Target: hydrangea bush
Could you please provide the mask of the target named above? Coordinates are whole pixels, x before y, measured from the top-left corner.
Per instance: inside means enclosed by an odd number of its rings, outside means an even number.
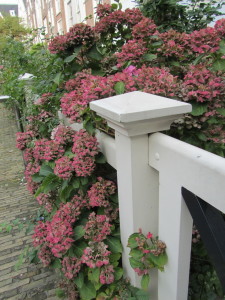
[[[97,12],[98,21],[94,27],[83,24],[75,24],[67,34],[55,37],[49,44],[49,51],[57,58],[63,59],[66,79],[65,83],[59,82],[55,92],[43,94],[34,104],[31,115],[27,117],[26,132],[17,134],[17,147],[23,151],[26,164],[25,175],[28,189],[34,196],[41,207],[43,218],[34,227],[33,244],[39,258],[45,266],[52,266],[59,269],[64,279],[61,283],[61,287],[67,294],[70,299],[99,299],[149,299],[147,293],[131,287],[123,277],[123,271],[121,267],[121,258],[122,248],[119,235],[119,215],[116,191],[116,180],[112,180],[108,174],[116,171],[106,165],[94,133],[97,128],[113,134],[102,119],[88,108],[91,101],[138,90],[148,93],[188,102],[193,105],[193,112],[174,122],[170,134],[181,139],[222,156],[225,152],[225,121],[224,98],[225,44],[223,40],[225,36],[225,20],[218,20],[214,28],[207,28],[187,34],[172,30],[160,33],[153,21],[143,16],[137,8],[122,11],[120,5],[98,5]],[[145,235],[140,232],[131,236],[128,244],[131,248],[131,263],[138,275],[143,276],[142,287],[146,289],[149,281],[148,273],[149,267],[156,267],[161,270],[166,262],[165,244],[150,234]],[[59,109],[72,122],[83,123],[83,129],[76,131],[60,122],[57,113]]]

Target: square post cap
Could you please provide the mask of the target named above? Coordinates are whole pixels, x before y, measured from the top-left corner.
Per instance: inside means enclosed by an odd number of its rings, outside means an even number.
[[[133,136],[151,133],[169,129],[172,122],[179,118],[184,114],[192,111],[192,106],[187,103],[151,94],[138,91],[132,92],[94,101],[90,103],[90,108],[100,116],[107,120],[109,126],[119,132],[127,136]]]

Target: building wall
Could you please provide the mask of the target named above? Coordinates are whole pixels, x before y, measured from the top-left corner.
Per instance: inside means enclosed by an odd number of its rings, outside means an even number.
[[[34,28],[41,28],[45,27],[46,38],[50,38],[58,34],[63,34],[69,31],[69,28],[75,24],[82,22],[85,22],[89,25],[93,26],[95,22],[94,13],[96,7],[98,3],[109,3],[115,1],[105,0],[18,0],[24,3],[25,8],[26,12],[26,20],[29,27]],[[122,0],[124,9],[128,7],[134,7],[133,0]],[[93,18],[88,17],[91,15]]]
[[[16,4],[0,4],[0,17],[3,17],[4,15],[17,16],[18,16],[18,5]]]

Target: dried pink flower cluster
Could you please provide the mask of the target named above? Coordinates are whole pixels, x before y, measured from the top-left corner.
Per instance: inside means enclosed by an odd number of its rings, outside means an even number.
[[[144,40],[150,37],[158,34],[157,27],[153,20],[150,19],[146,17],[143,17],[143,19],[133,27],[132,31],[132,35],[133,37],[136,41],[138,43],[141,41],[139,40]]]
[[[68,279],[72,279],[72,278],[76,277],[79,272],[81,268],[81,262],[78,258],[74,257],[64,257],[62,261],[62,271],[64,274]]]
[[[124,92],[129,92],[137,90],[141,90],[148,93],[157,94],[169,97],[173,97],[179,89],[179,85],[176,77],[169,73],[166,69],[154,68],[143,66],[139,69],[137,69],[133,66],[131,66],[126,69],[113,75],[105,77],[89,75],[87,78],[82,80],[79,90],[76,90],[64,95],[61,100],[61,106],[63,114],[64,114],[72,120],[80,123],[82,119],[82,112],[86,109],[89,102],[94,100],[112,96],[117,94],[114,87],[117,82],[123,82],[125,88]],[[123,58],[127,60],[126,56]]]
[[[223,18],[217,21],[216,22],[214,27],[216,31],[217,35],[218,34],[220,38],[224,38],[225,36],[225,19]]]
[[[89,240],[91,241],[100,242],[104,240],[111,232],[111,226],[112,226],[109,222],[109,218],[105,215],[96,215],[95,212],[92,212],[89,216],[88,221],[85,226],[85,233],[84,238]]]
[[[53,217],[51,221],[41,222],[37,223],[39,224],[34,228],[33,242],[34,247],[41,246],[51,250],[51,254],[55,257],[62,257],[67,251],[71,246],[74,241],[71,237],[73,234],[73,228],[72,226],[76,219],[80,214],[80,207],[77,207],[73,202],[69,202],[65,204],[61,204],[60,208]]]
[[[113,10],[111,5],[109,4],[99,4],[96,9],[96,14],[99,19],[108,15],[111,13],[112,13]]]
[[[93,268],[99,268],[105,265],[108,265],[109,263],[109,256],[111,253],[111,252],[107,250],[108,246],[102,242],[96,243],[90,242],[88,247],[84,249],[82,258],[81,259],[82,263],[86,264],[88,267]]]
[[[89,202],[91,207],[107,207],[110,205],[109,200],[109,196],[115,193],[116,189],[116,185],[111,181],[107,180],[105,180],[101,177],[98,177],[97,179],[98,181],[94,184],[91,187],[88,192]]]
[[[98,154],[99,150],[98,143],[96,137],[91,136],[88,132],[82,129],[75,134],[74,139],[74,145],[73,143],[72,151],[75,155],[75,156],[72,162],[72,165],[78,177],[79,176],[86,177],[86,176],[90,176],[93,171],[95,168],[95,156]]]
[[[36,199],[39,204],[40,205],[44,207],[48,212],[51,212],[53,207],[54,201],[53,195],[49,193],[48,194],[42,193],[41,193],[37,197]]]
[[[65,156],[62,157],[55,161],[55,166],[54,171],[55,175],[56,175],[61,178],[66,179],[67,179],[71,178],[73,173],[74,169],[71,163],[73,163],[72,162],[69,157]]]
[[[36,134],[32,131],[28,131],[24,132],[17,132],[16,135],[16,147],[21,150],[25,150],[29,142],[31,142],[32,139],[35,135]]]
[[[51,139],[57,142],[62,145],[67,145],[73,142],[73,137],[74,139],[75,132],[71,127],[60,124],[52,130],[51,135]]]
[[[178,91],[179,90],[179,86],[178,82],[177,77],[173,76],[167,69],[163,69],[155,67],[152,68],[144,66],[138,70],[138,74],[135,79],[138,90],[140,90],[147,93],[159,95],[169,97],[174,97]]]
[[[122,67],[125,62],[129,61],[134,64],[138,63],[144,54],[147,53],[148,49],[145,44],[146,43],[141,40],[129,40],[127,43],[122,46],[121,52],[117,53],[116,54],[117,59],[118,63],[117,65],[118,67]]]
[[[49,104],[51,101],[51,96],[53,96],[53,94],[51,93],[46,93],[41,96],[41,97],[34,101],[34,104],[37,105],[42,105]]]
[[[100,18],[99,22],[96,23],[95,27],[95,31],[98,33],[102,34],[108,32],[111,27],[114,31],[116,27],[120,25],[125,25],[129,24],[130,25],[134,25],[141,21],[143,17],[143,16],[140,10],[136,8],[132,8],[134,9],[127,9],[124,11],[119,10],[113,11],[111,13],[104,16]]]
[[[216,76],[216,74],[209,70],[203,65],[198,65],[194,66],[191,66],[184,79],[182,86],[182,90],[183,100],[186,101],[194,100],[198,102],[211,102],[215,101],[216,104],[218,98],[224,97],[225,84],[221,77]]]
[[[33,151],[33,155],[36,160],[46,160],[48,161],[53,160],[62,156],[64,156],[63,155],[65,151],[61,144],[60,143],[56,141],[50,140],[44,138],[36,141],[35,140],[35,145]]]
[[[51,251],[47,245],[43,245],[45,246],[40,247],[40,249],[38,253],[38,257],[41,261],[45,267],[50,265],[51,261],[52,262],[54,258],[54,256],[53,256]]]
[[[171,29],[168,31],[160,34],[159,37],[163,42],[163,43],[157,51],[161,54],[159,55],[168,56],[166,57],[174,56],[179,58],[183,57],[185,52],[190,52],[189,48],[188,47],[190,38],[188,34],[184,33],[181,33],[175,30]]]
[[[51,53],[54,54],[63,54],[66,50],[68,46],[67,43],[67,37],[64,35],[60,35],[53,38],[49,44],[48,48]]]
[[[217,35],[217,31],[213,28],[209,27],[192,32],[189,36],[190,37],[189,41],[189,45],[192,51],[193,51],[200,54],[205,53],[212,53],[216,52],[219,48],[220,37]]]
[[[113,265],[106,265],[108,266],[104,266],[101,270],[100,275],[100,280],[101,284],[110,284],[114,282],[114,274],[113,274],[115,271]]]
[[[53,38],[49,44],[49,51],[54,54],[63,54],[72,47],[81,46],[81,45],[86,46],[91,46],[96,38],[95,35],[94,29],[90,26],[83,23],[79,23],[70,28],[68,33],[65,35],[60,35]]]

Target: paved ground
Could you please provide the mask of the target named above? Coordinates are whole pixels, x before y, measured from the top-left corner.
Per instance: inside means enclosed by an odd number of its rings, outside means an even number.
[[[0,232],[0,300],[42,300],[46,299],[51,300],[56,300],[54,289],[56,276],[50,270],[39,265],[31,265],[27,263],[23,264],[18,271],[14,267],[18,260],[19,256],[25,247],[30,243],[31,235],[26,235],[24,231],[19,231],[16,229],[10,233]],[[15,148],[15,134],[17,130],[15,121],[15,117],[11,116],[8,110],[5,109],[2,103],[0,103],[0,223],[7,222],[20,218],[20,219],[29,217],[37,207],[35,201],[27,191],[25,186],[22,182],[24,167],[21,152]]]

